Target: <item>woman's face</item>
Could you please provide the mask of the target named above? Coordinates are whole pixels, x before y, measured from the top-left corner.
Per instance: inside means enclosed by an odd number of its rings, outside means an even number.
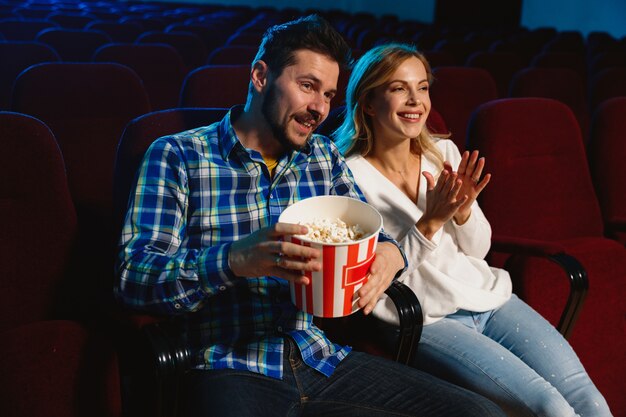
[[[418,137],[424,126],[430,110],[431,104],[429,94],[428,76],[424,65],[417,57],[410,57],[402,62],[393,73],[387,82],[373,90],[372,98],[365,104],[364,112],[371,116],[374,136],[376,140],[403,140]]]

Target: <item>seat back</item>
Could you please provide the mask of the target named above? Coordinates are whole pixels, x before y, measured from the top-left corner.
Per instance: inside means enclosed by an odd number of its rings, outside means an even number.
[[[451,138],[462,153],[466,147],[466,135],[468,122],[473,111],[481,104],[497,98],[498,94],[494,80],[486,70],[480,68],[460,67],[438,67],[433,70],[434,82],[430,91],[432,107],[436,108],[443,118],[452,135]]]
[[[590,120],[587,97],[585,90],[585,85],[581,76],[569,68],[525,68],[516,73],[511,82],[509,94],[510,97],[540,97],[554,99],[560,101],[570,107],[573,112],[580,127],[583,141],[586,144],[588,140],[589,118]]]
[[[258,50],[258,47],[235,45],[230,46],[225,46],[219,47],[212,51],[207,58],[206,64],[215,65],[251,65],[252,62]]]
[[[206,45],[199,35],[188,32],[167,32],[151,31],[141,34],[135,41],[135,43],[163,43],[168,44],[175,48],[181,56],[187,68],[187,72],[205,64],[208,53]]]
[[[581,33],[577,31],[569,31],[559,31],[553,38],[546,42],[542,49],[543,52],[550,53],[554,52],[559,53],[565,53],[584,54],[585,50],[585,42]]]
[[[29,4],[24,3],[23,5],[15,7],[14,5],[11,5],[11,17],[17,17],[27,19],[45,19],[55,8],[51,5],[36,5],[31,3]]]
[[[565,328],[561,327],[585,368],[616,414],[623,414],[626,404],[621,394],[626,386],[622,377],[626,369],[626,362],[613,360],[626,350],[626,339],[621,336],[624,330],[626,283],[626,249],[619,243],[603,237],[602,217],[588,167],[587,159],[573,113],[566,105],[555,100],[539,98],[509,98],[485,104],[477,110],[470,125],[469,144],[480,150],[487,161],[487,169],[492,175],[489,185],[479,196],[479,202],[491,224],[497,242],[503,237],[515,242],[523,242],[533,250],[514,253],[505,264],[512,277],[515,292],[527,303],[555,326],[560,315]],[[542,256],[547,247],[550,255]],[[537,245],[523,239],[533,239]]]
[[[626,67],[612,67],[601,71],[594,75],[590,83],[590,102],[592,110],[597,108],[602,102],[613,97],[626,96]]]
[[[589,72],[591,76],[596,74],[603,70],[614,67],[626,67],[626,50],[615,47],[615,48],[603,51],[590,58],[589,67]]]
[[[74,29],[82,29],[89,23],[97,19],[96,16],[86,14],[82,13],[70,12],[51,12],[47,17],[47,19],[58,24],[63,28]]]
[[[114,63],[47,63],[30,67],[19,76],[15,83],[12,108],[20,112],[32,115],[44,121],[55,134],[65,158],[70,189],[79,220],[79,239],[78,250],[73,260],[72,283],[67,292],[79,292],[75,295],[67,294],[79,300],[71,307],[82,310],[85,317],[92,317],[101,312],[98,308],[107,308],[112,301],[113,255],[111,249],[114,236],[111,213],[113,168],[117,143],[125,125],[135,117],[147,113],[150,109],[147,95],[140,79],[130,68]],[[89,278],[85,279],[85,271],[89,271]]]
[[[45,19],[5,19],[0,22],[0,33],[6,40],[25,41],[34,41],[38,33],[42,30],[60,26],[56,23]]]
[[[439,67],[444,66],[455,66],[457,63],[452,55],[448,52],[441,50],[434,50],[422,50],[423,53],[426,57],[432,69]]]
[[[61,59],[54,49],[47,45],[42,43],[31,41],[6,41],[0,43],[0,110],[8,110],[10,107],[10,102],[12,91],[14,81],[22,71],[32,65],[44,62],[57,62]]]
[[[577,73],[585,84],[587,79],[587,63],[584,54],[565,52],[543,52],[534,56],[531,62],[531,67],[546,68],[567,68]]]
[[[45,63],[30,67],[17,78],[13,94],[12,110],[34,116],[45,122],[55,134],[63,153],[66,163],[70,187],[77,208],[110,208],[113,166],[118,139],[127,123],[134,118],[150,111],[148,98],[140,78],[128,67],[113,63]]]
[[[480,196],[480,204],[491,224],[495,235],[500,235],[543,240],[562,240],[585,236],[602,236],[602,221],[599,206],[592,184],[586,157],[577,123],[572,112],[566,105],[555,100],[539,98],[508,98],[485,103],[478,108],[470,124],[468,142],[471,149],[478,149],[487,160],[487,170],[493,175],[489,185]]]
[[[237,104],[244,104],[247,98],[248,86],[250,79],[250,65],[207,65],[190,72],[186,77],[182,86],[179,105],[182,107],[230,107]]]
[[[481,68],[489,72],[496,84],[498,93],[498,97],[503,98],[507,96],[509,90],[509,86],[513,75],[524,67],[524,62],[522,58],[514,53],[509,52],[481,51],[473,54],[467,59],[465,66],[472,67]]]
[[[607,231],[610,237],[615,238],[626,244],[626,232],[610,225],[614,223],[626,223],[626,195],[623,190],[626,183],[626,141],[624,135],[626,131],[626,97],[616,97],[603,102],[597,109],[592,122],[591,137],[588,149],[591,172],[594,184],[598,197]]]
[[[159,110],[177,107],[181,88],[187,69],[178,51],[169,44],[149,44],[113,43],[102,46],[93,55],[93,62],[115,62],[127,66],[135,71],[142,80],[149,97],[152,110]]]
[[[257,48],[261,41],[263,35],[263,31],[237,31],[230,36],[224,43],[226,45],[232,46],[236,45],[249,46]]]
[[[116,154],[114,174],[114,210],[116,230],[120,230],[126,211],[131,190],[137,171],[145,152],[152,142],[159,137],[172,134],[207,125],[219,120],[229,111],[224,108],[177,108],[167,110],[152,112],[134,119],[128,123],[121,136]]]
[[[196,24],[185,22],[176,22],[167,26],[164,31],[167,32],[190,32],[199,36],[205,44],[208,53],[212,52],[215,48],[222,46],[228,37],[228,32],[223,30],[218,25],[205,24],[207,25],[200,24]]]
[[[105,21],[98,20],[88,23],[84,29],[104,32],[111,38],[112,42],[134,42],[137,37],[143,32],[143,28],[138,24],[129,22],[123,23],[115,21]]]
[[[0,143],[2,147],[0,154],[0,227],[0,290],[3,294],[2,313],[0,317],[0,331],[24,324],[53,318],[57,311],[61,285],[67,272],[77,233],[77,220],[69,189],[62,155],[52,131],[41,121],[27,115],[10,112],[0,112]]]
[[[433,48],[436,51],[442,51],[450,54],[458,65],[463,65],[469,56],[476,52],[486,49],[486,45],[484,45],[477,39],[473,40],[454,38],[442,39],[435,44]]]
[[[103,45],[111,42],[111,38],[103,32],[89,30],[60,28],[52,28],[41,31],[36,37],[36,41],[47,44],[56,50],[63,61],[72,62],[70,61],[85,62],[90,61],[92,56],[96,49]]]

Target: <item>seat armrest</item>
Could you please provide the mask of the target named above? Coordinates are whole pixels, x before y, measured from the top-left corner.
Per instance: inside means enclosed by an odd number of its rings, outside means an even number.
[[[164,321],[162,322],[155,322],[147,325],[142,328],[142,332],[152,350],[152,358],[158,378],[175,374],[181,374],[190,368],[191,356],[190,351],[186,343],[186,335],[180,324],[170,321]]]
[[[493,236],[491,251],[507,253],[516,256],[526,256],[543,257],[555,263],[562,269],[569,280],[570,286],[570,290],[566,304],[558,323],[557,328],[560,333],[566,338],[570,336],[587,294],[589,284],[586,271],[579,261],[573,256],[567,253],[565,247],[557,242],[544,241],[532,239],[518,238],[514,238],[503,236]]]
[[[395,280],[385,292],[394,304],[398,312],[399,322],[399,335],[394,359],[398,362],[405,364],[410,364],[417,350],[418,343],[421,335],[423,324],[423,314],[420,302],[414,292],[406,285],[399,281]]]

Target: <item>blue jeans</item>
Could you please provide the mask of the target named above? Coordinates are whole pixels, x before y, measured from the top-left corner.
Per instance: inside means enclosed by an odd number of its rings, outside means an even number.
[[[483,313],[458,312],[424,328],[418,351],[415,367],[478,393],[494,401],[510,416],[582,417],[611,416],[608,405],[587,374],[572,348],[556,329],[520,299],[514,296],[499,309]]]
[[[278,380],[250,372],[231,370],[192,371],[186,378],[183,404],[188,405],[183,416],[225,416],[242,417],[265,416],[269,417],[286,416],[339,416],[343,417],[358,416],[384,417],[388,416],[477,417],[504,416],[501,410],[491,402],[476,394],[435,378],[418,370],[378,357],[359,352],[351,352],[339,365],[332,376],[328,378],[303,363],[298,350],[290,339],[286,339],[284,359],[284,379]]]

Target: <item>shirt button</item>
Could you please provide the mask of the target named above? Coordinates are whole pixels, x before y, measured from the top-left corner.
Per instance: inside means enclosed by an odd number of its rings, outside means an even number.
[[[222,285],[217,288],[221,291],[225,291],[226,290],[226,286]]]
[[[174,304],[175,309],[180,309],[181,307],[181,305],[177,303]]]
[[[282,332],[283,330],[282,326],[278,326],[277,328],[278,332]]]

